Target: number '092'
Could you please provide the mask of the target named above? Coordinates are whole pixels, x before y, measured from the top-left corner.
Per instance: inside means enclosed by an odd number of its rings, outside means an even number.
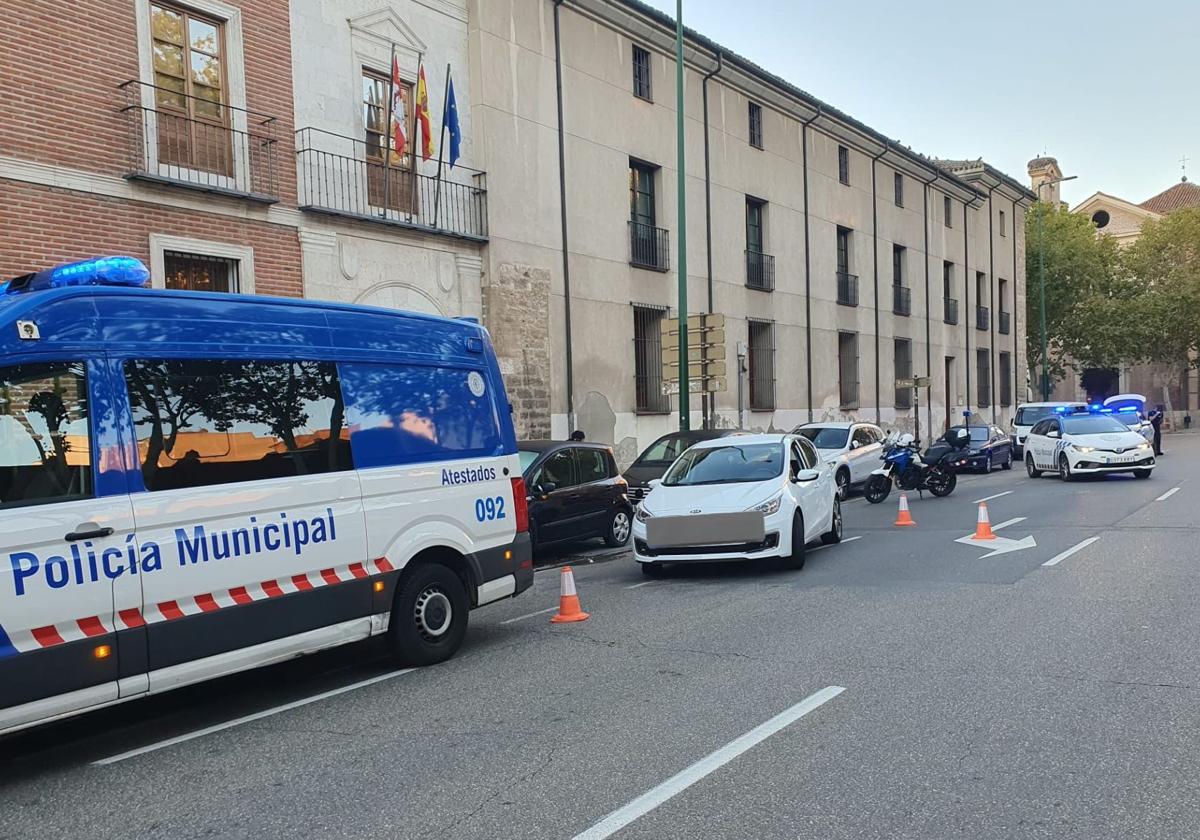
[[[478,498],[475,502],[475,514],[478,522],[506,519],[504,497],[496,497]]]

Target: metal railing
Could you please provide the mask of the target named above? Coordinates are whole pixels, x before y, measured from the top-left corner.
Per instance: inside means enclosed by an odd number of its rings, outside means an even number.
[[[1011,330],[1011,313],[1004,311],[1000,311],[998,319],[998,332],[1001,334],[1008,335]]]
[[[177,185],[202,191],[235,196],[265,203],[273,203],[279,200],[276,117],[184,94],[174,90],[135,80],[130,80],[118,85],[126,103],[120,110],[126,119],[128,164],[125,179]]]
[[[958,325],[958,302],[955,298],[944,297],[944,323],[954,325]]]
[[[858,306],[858,276],[843,272],[837,272],[837,303],[849,306]]]
[[[773,255],[747,250],[745,254],[746,264],[746,284],[749,288],[767,291],[773,291],[775,287],[775,259]]]
[[[665,229],[632,220],[628,222],[630,239],[630,264],[637,267],[666,272],[670,267],[670,255],[669,232]]]
[[[976,329],[987,331],[990,325],[990,310],[987,306],[976,305],[975,310],[975,315]]]
[[[299,178],[299,205],[302,210],[389,224],[480,240],[488,237],[486,173],[460,165],[451,168],[444,163],[440,179],[432,162],[421,163],[411,154],[398,159],[394,154],[388,160],[365,141],[305,126],[295,132]]]
[[[859,403],[859,385],[858,381],[852,382],[840,381],[839,386],[840,408],[857,408]]]
[[[898,285],[893,285],[893,313],[898,315],[907,316],[911,315],[911,290],[907,287]]]

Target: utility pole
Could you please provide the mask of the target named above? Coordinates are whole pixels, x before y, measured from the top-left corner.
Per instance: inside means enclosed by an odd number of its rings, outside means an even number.
[[[690,427],[690,395],[687,286],[688,282],[687,263],[686,194],[684,120],[684,33],[682,19],[682,0],[677,0],[676,31],[677,150],[678,252],[678,271],[679,357],[679,429],[686,432]]]

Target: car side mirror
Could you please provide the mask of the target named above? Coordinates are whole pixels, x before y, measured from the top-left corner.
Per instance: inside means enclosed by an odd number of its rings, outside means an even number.
[[[558,487],[554,482],[545,482],[540,484],[537,489],[540,494],[544,496],[555,491]]]
[[[1056,430],[1052,430],[1047,432],[1046,437],[1051,438],[1057,439],[1060,438],[1060,433]]]
[[[793,481],[797,483],[805,483],[817,480],[821,475],[820,471],[813,469],[801,469],[794,472]]]
[[[648,481],[648,487],[650,491],[662,485],[662,478],[655,478]]]

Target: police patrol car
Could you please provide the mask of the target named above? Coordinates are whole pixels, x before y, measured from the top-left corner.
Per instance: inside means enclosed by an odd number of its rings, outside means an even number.
[[[1141,479],[1149,478],[1156,463],[1150,443],[1111,414],[1085,408],[1080,409],[1060,408],[1051,416],[1038,421],[1027,436],[1025,446],[1025,461],[1028,477],[1037,478],[1044,471],[1056,471],[1062,479],[1068,481],[1079,475],[1119,472],[1128,472]]]
[[[145,289],[148,271],[132,257],[110,257],[39,271],[0,285],[0,733],[383,633],[398,660],[426,665],[451,657],[464,637],[469,609],[523,592],[533,581],[526,503],[507,397],[488,334],[476,323],[332,303]]]

